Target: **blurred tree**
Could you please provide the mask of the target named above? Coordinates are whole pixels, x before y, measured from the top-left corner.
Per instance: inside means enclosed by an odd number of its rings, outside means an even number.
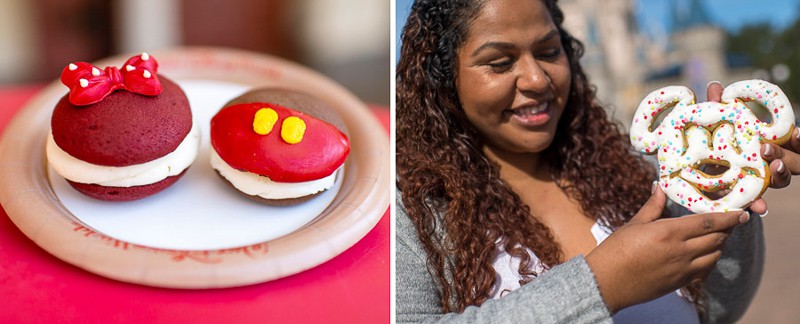
[[[730,54],[743,55],[748,58],[754,68],[766,71],[764,75],[772,82],[780,86],[792,102],[799,102],[800,96],[800,18],[783,30],[776,30],[767,23],[763,23],[744,26],[736,33],[728,35],[726,51]]]
[[[791,93],[790,98],[793,102],[797,102],[800,97],[800,18],[789,27],[782,32],[779,36],[775,53],[777,59],[783,62],[789,69],[790,74],[788,78],[781,87]]]

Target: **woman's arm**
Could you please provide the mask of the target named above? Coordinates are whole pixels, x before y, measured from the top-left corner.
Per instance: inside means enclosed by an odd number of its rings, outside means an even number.
[[[612,323],[611,316],[602,298],[593,274],[583,257],[579,256],[553,268],[533,281],[499,299],[486,301],[480,307],[470,306],[462,313],[443,314],[438,287],[427,269],[427,254],[420,244],[415,227],[407,216],[399,198],[397,204],[396,231],[396,317],[397,323],[417,322],[470,323]]]
[[[725,245],[722,256],[705,282],[704,287],[707,303],[706,303],[708,318],[711,323],[732,323],[738,321],[745,313],[754,297],[761,280],[764,264],[764,240],[762,219],[756,214],[751,212],[751,216],[749,221],[734,228]]]
[[[712,323],[730,323],[735,322],[743,316],[751,302],[760,283],[763,270],[764,258],[764,240],[762,219],[756,214],[752,212],[749,221],[734,228],[723,249],[721,257],[704,283],[703,289],[706,297],[706,308],[708,315],[708,320]],[[667,205],[673,217],[688,215],[690,212],[680,205],[671,202]]]

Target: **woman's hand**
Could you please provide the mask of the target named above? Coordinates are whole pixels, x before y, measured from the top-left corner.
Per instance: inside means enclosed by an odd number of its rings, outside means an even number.
[[[762,157],[769,162],[771,176],[770,188],[784,188],[790,184],[792,176],[800,174],[800,139],[797,137],[800,136],[800,129],[795,128],[789,141],[781,146],[768,143],[762,144],[761,151]]]
[[[767,143],[762,144],[761,151],[762,157],[769,163],[770,173],[770,188],[783,188],[788,186],[791,182],[792,176],[800,174],[800,143],[800,129],[795,128],[789,141],[782,145]],[[759,199],[751,204],[750,209],[759,214],[765,214],[767,211],[767,204],[763,199]]]
[[[795,128],[788,142],[780,146],[775,144],[767,143],[762,144],[761,151],[762,157],[769,163],[770,173],[770,188],[783,188],[788,186],[791,182],[792,176],[800,174],[800,143],[800,129]],[[767,210],[767,204],[763,199],[759,198],[750,205],[750,209],[759,214],[766,214]]]
[[[740,211],[724,213],[700,214],[668,219],[659,219],[666,203],[666,196],[658,186],[654,186],[654,191],[650,198],[635,217],[627,224],[617,230],[585,257],[595,274],[602,295],[609,309],[614,312],[626,307],[657,298],[687,285],[693,281],[705,279],[719,260],[724,243],[733,227],[749,220],[749,213]]]

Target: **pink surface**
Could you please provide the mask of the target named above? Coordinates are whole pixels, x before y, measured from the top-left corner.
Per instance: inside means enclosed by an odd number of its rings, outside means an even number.
[[[38,247],[17,229],[0,207],[0,323],[32,322],[55,323],[68,322],[95,323],[99,322],[132,323],[220,322],[237,323],[248,322],[295,323],[387,323],[390,318],[390,226],[388,209],[373,230],[354,246],[328,262],[304,272],[277,280],[245,287],[207,290],[179,290],[156,288],[114,281],[82,270],[58,259]],[[24,103],[39,90],[41,86],[25,86],[10,88],[0,88],[0,133]],[[387,130],[389,126],[389,112],[386,108],[370,106]]]

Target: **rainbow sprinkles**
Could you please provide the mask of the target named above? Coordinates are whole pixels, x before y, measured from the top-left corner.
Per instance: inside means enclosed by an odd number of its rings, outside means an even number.
[[[769,187],[770,173],[768,164],[760,155],[761,144],[767,141],[781,145],[788,140],[794,129],[794,112],[786,95],[775,85],[762,80],[747,80],[737,82],[726,87],[722,95],[722,102],[709,102],[695,103],[695,95],[689,88],[681,86],[669,86],[654,91],[646,96],[637,109],[631,127],[631,141],[635,149],[647,154],[657,154],[659,169],[659,184],[670,199],[696,213],[721,212],[745,209]],[[748,102],[758,104],[769,110],[773,120],[769,123],[760,121],[745,103]],[[714,165],[726,170],[720,174],[705,173],[708,165]],[[654,127],[654,122],[661,114],[665,114],[660,124]]]

